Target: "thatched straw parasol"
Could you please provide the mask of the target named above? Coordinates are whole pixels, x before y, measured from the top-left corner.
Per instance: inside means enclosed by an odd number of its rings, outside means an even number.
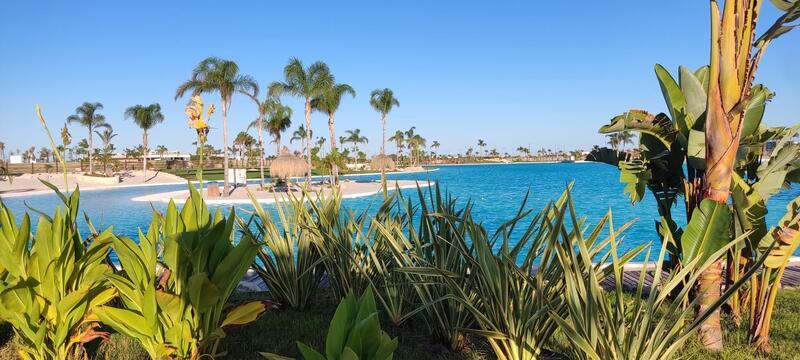
[[[380,154],[372,158],[371,165],[370,165],[373,170],[396,170],[396,165],[392,158],[384,154]]]
[[[281,151],[281,154],[271,163],[269,171],[270,171],[270,176],[285,180],[291,177],[303,176],[307,170],[307,166],[306,161],[296,156],[290,154],[289,150],[284,146]]]

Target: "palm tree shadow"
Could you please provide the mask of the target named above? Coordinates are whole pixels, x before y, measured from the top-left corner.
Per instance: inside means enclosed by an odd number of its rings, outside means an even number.
[[[154,179],[159,175],[160,171],[161,170],[156,170],[153,175],[149,178],[147,178],[146,177],[145,182],[149,182],[149,181]]]

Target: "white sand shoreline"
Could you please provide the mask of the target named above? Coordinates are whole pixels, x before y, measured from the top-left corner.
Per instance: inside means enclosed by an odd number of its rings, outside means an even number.
[[[37,184],[37,189],[29,190],[26,188],[18,186],[20,181],[18,178],[10,184],[6,183],[0,183],[0,198],[11,198],[54,194],[52,190],[48,188],[43,188],[43,184]],[[92,185],[80,186],[81,192],[88,191],[109,190],[129,188],[133,188],[157,186],[184,185],[191,183],[195,185],[199,183],[197,180],[191,181],[184,179],[181,181],[167,181],[148,183],[142,183],[128,184],[122,183],[118,185],[102,185],[98,186]],[[58,187],[64,192],[62,175],[52,174],[47,174],[50,178],[46,179]],[[423,169],[425,170],[387,172],[386,175],[409,174],[413,174],[437,171],[440,169]],[[379,171],[378,173],[369,173],[347,174],[341,176],[344,178],[380,175]],[[327,175],[314,175],[312,179],[324,179],[328,177]],[[223,180],[203,180],[204,184],[220,182]],[[165,173],[161,173],[165,176],[171,176],[180,179],[180,177]],[[71,189],[75,189],[75,184],[71,181],[69,187]],[[257,179],[248,179],[248,181],[259,180]],[[297,177],[296,179],[303,179],[303,177]],[[74,175],[70,174],[71,178]]]
[[[380,193],[382,189],[380,182],[356,183],[343,182],[340,189],[341,197],[345,199],[362,197],[374,195]],[[185,203],[189,195],[189,190],[183,190],[153,194],[135,197],[131,199],[132,201],[143,202],[157,202],[166,203],[173,201],[177,204]],[[248,196],[244,187],[239,187],[233,191],[229,197],[223,198],[214,198],[204,197],[205,202],[210,205],[251,204],[252,200]],[[430,185],[427,181],[405,180],[388,181],[389,191],[396,189],[406,189],[420,187],[426,187]],[[259,203],[266,204],[275,203],[278,197],[285,198],[288,193],[280,193],[264,191],[251,192]],[[311,189],[308,194],[312,199],[316,199],[321,190],[327,196],[331,193],[330,188]],[[293,192],[296,196],[300,196],[301,192]]]

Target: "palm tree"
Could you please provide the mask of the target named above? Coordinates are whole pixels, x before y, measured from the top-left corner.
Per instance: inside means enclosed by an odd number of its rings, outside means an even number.
[[[356,163],[356,167],[358,167],[358,152],[359,154],[358,145],[360,144],[364,144],[368,143],[368,138],[362,136],[359,129],[355,129],[353,130],[347,130],[346,133],[347,135],[345,140],[350,143],[353,144],[353,148],[355,156]]]
[[[480,139],[478,139],[477,145],[482,149],[486,147],[484,146],[488,146],[487,145],[484,140]]]
[[[0,142],[0,160],[4,160],[5,158],[5,146],[4,142]]]
[[[331,153],[336,153],[337,146],[334,126],[335,114],[341,102],[342,97],[346,94],[356,97],[355,91],[349,84],[336,84],[333,75],[329,74],[330,78],[330,86],[323,91],[322,93],[311,100],[311,109],[328,114],[328,127],[331,146]],[[334,160],[331,164],[331,179],[333,184],[338,183],[338,167]]]
[[[306,140],[312,136],[312,132],[311,131],[307,131],[305,127],[302,125],[300,125],[297,130],[296,130],[292,133],[292,137],[290,139],[290,143],[293,143],[295,140],[302,141]],[[303,153],[306,154],[307,147],[307,143],[303,143]]]
[[[390,111],[395,107],[399,107],[399,101],[395,98],[392,90],[388,88],[378,89],[372,91],[370,98],[370,105],[381,114],[382,132],[381,154],[385,156],[386,130],[386,118]]]
[[[611,147],[613,150],[617,151],[622,141],[620,134],[621,133],[614,133],[607,135],[608,140],[607,142]]]
[[[287,106],[281,105],[277,107],[270,114],[266,126],[268,133],[273,136],[276,147],[276,156],[280,156],[281,144],[281,133],[286,130],[291,126],[291,121],[292,109]]]
[[[404,146],[405,138],[405,134],[403,131],[397,130],[393,136],[388,139],[389,141],[393,141],[395,143],[398,161],[399,161],[401,155],[402,149]]]
[[[304,98],[305,102],[304,106],[305,112],[305,124],[308,131],[306,134],[306,144],[307,166],[306,184],[310,183],[312,165],[310,152],[312,139],[311,126],[311,100],[322,95],[326,89],[332,87],[333,79],[326,64],[318,61],[313,63],[306,69],[303,65],[302,61],[296,58],[292,58],[284,68],[285,82],[273,82],[269,87],[269,96],[278,96],[284,94]]]
[[[158,157],[163,158],[165,154],[169,151],[167,147],[164,145],[158,145],[156,148],[156,153],[160,156]]]
[[[119,134],[113,133],[113,129],[109,126],[103,132],[95,131],[101,140],[103,144],[102,154],[103,172],[105,173],[107,166],[108,162],[112,155],[113,146],[110,141]]]
[[[412,167],[415,163],[415,154],[418,156],[419,148],[426,145],[426,139],[420,136],[419,134],[415,133],[415,127],[411,127],[408,131],[405,132],[406,139],[406,143],[407,143],[411,153],[411,159]]]
[[[633,145],[634,134],[632,132],[628,131],[623,131],[619,133],[619,139],[620,143],[622,146],[623,150],[625,149],[625,145],[629,145],[627,144]]]
[[[434,140],[431,144],[430,147],[432,150],[436,150],[440,147],[440,143],[438,141]],[[438,156],[434,151],[431,151],[432,158],[435,160]]]
[[[199,95],[203,93],[219,92],[222,111],[223,137],[223,149],[228,148],[227,111],[229,110],[234,92],[250,94],[257,96],[259,87],[253,78],[247,75],[240,75],[238,66],[235,62],[214,57],[208,57],[200,62],[193,70],[190,79],[179,86],[176,91],[175,99],[182,97],[188,90],[193,95]],[[224,182],[224,196],[229,196],[229,183],[228,174],[229,160],[227,152],[223,152]]]
[[[267,97],[264,101],[260,101],[255,94],[246,93],[257,105],[259,114],[256,120],[250,123],[247,129],[256,128],[257,132],[257,143],[259,150],[259,176],[261,188],[264,188],[264,156],[265,152],[263,146],[263,130],[265,126],[265,120],[269,117],[271,118],[280,108],[284,107],[277,97]],[[289,115],[291,115],[291,110],[289,110]]]
[[[319,149],[319,156],[321,159],[324,153],[324,145],[326,141],[326,138],[321,136],[319,137],[318,137],[316,142],[315,143]]]
[[[89,135],[87,139],[88,143],[89,173],[93,173],[93,159],[92,155],[93,151],[93,134],[96,128],[111,128],[105,121],[105,116],[97,112],[103,109],[103,105],[98,102],[93,103],[85,102],[75,110],[76,113],[67,117],[67,123],[78,123],[83,126],[87,127]]]
[[[145,150],[143,154],[143,181],[147,182],[147,174],[148,142],[148,131],[158,124],[164,121],[164,117],[161,112],[161,108],[158,103],[154,103],[147,106],[141,105],[136,105],[126,108],[124,116],[125,119],[132,118],[138,127],[143,130],[142,141],[142,145]]]

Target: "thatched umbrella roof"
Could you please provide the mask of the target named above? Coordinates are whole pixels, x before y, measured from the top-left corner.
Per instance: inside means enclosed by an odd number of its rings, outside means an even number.
[[[380,154],[372,158],[371,165],[370,165],[373,170],[396,170],[396,165],[392,158],[384,154]]]
[[[305,175],[307,168],[306,161],[298,157],[291,154],[288,149],[284,146],[281,151],[281,155],[271,162],[269,171],[271,177],[283,179]]]

